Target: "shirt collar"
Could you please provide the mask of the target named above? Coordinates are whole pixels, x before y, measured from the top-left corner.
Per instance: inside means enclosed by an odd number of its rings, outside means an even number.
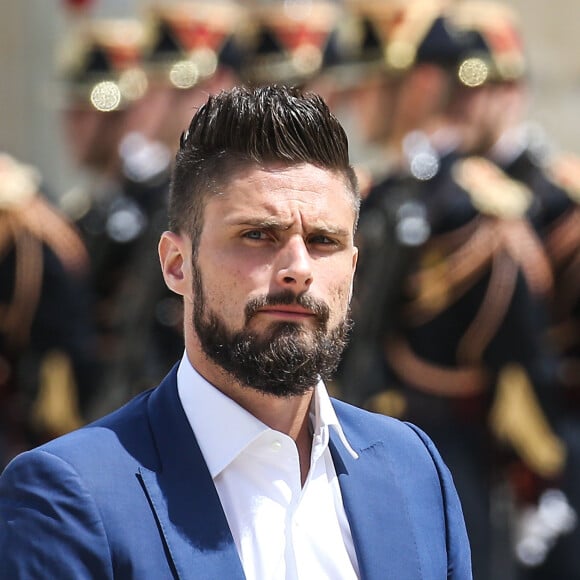
[[[322,433],[332,427],[345,448],[354,459],[358,459],[358,455],[354,450],[348,441],[334,409],[323,381],[319,381],[315,388],[314,393],[313,401],[310,412],[310,421],[315,435]]]
[[[178,394],[190,425],[193,430],[211,475],[214,479],[255,440],[269,427],[213,386],[200,375],[191,364],[185,353],[180,363],[177,374]],[[341,426],[324,384],[321,380],[315,388],[310,414],[310,420],[314,434],[322,434],[332,427],[347,450],[354,458],[359,457],[349,443]],[[224,434],[236,432],[236,437],[224,436]]]

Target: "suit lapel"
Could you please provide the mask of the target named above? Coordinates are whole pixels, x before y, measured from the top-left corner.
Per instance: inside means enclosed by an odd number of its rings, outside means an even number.
[[[138,474],[154,513],[176,576],[182,580],[202,578],[244,579],[244,575],[234,542],[214,484],[181,405],[177,393],[175,369],[152,394],[148,404],[150,423],[159,454],[161,467],[154,471],[141,467]]]
[[[177,393],[175,369],[150,396],[148,408],[151,427],[160,458],[160,468],[153,470],[141,467],[137,475],[142,484],[158,523],[175,576],[181,580],[191,580],[199,578],[226,578],[230,580],[242,580],[244,575],[234,542],[214,484],[181,405]],[[330,447],[357,555],[361,576],[365,580],[398,580],[409,577],[416,577],[420,568],[413,532],[406,507],[406,499],[384,441],[357,440],[356,431],[349,430],[347,417],[337,410],[347,438],[359,455],[359,459],[353,459],[333,431]]]
[[[331,451],[339,481],[345,510],[350,526],[357,555],[361,577],[365,580],[400,580],[404,578],[418,578],[420,567],[416,544],[406,505],[406,499],[390,459],[388,451],[382,441],[358,442],[340,418],[347,438],[359,455],[358,459],[352,458],[334,433],[331,437]]]

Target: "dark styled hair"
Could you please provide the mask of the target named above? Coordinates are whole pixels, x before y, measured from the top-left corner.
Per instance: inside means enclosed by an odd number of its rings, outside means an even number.
[[[196,112],[187,131],[182,135],[172,178],[169,206],[169,228],[175,232],[184,232],[191,235],[195,253],[203,225],[203,213],[206,199],[234,176],[236,171],[246,166],[282,163],[290,166],[306,163],[344,175],[345,185],[352,191],[354,214],[358,216],[359,200],[357,180],[349,161],[347,137],[341,125],[318,95],[302,92],[298,89],[279,86],[267,86],[255,88],[238,87],[209,97],[208,101]]]

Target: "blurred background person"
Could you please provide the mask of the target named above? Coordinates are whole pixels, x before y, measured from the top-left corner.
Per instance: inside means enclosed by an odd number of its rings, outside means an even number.
[[[149,40],[143,54],[143,68],[147,76],[147,89],[142,98],[135,102],[130,115],[130,130],[124,144],[134,146],[136,151],[147,149],[169,153],[169,164],[156,194],[160,204],[154,220],[151,220],[147,245],[155,247],[161,234],[167,227],[166,207],[169,187],[169,172],[182,136],[197,108],[210,95],[238,84],[239,67],[244,54],[244,37],[245,12],[239,5],[229,2],[212,3],[202,0],[148,3],[143,12],[143,21],[149,33]],[[156,252],[147,251],[147,258],[141,252],[141,259],[133,262],[132,272],[135,278],[151,281],[140,290],[142,297],[141,303],[133,306],[132,341],[130,336],[125,344],[141,344],[141,348],[133,348],[128,352],[133,368],[132,375],[145,378],[140,370],[144,356],[158,360],[157,368],[146,376],[147,382],[158,381],[182,354],[182,303],[166,286],[155,263]],[[138,164],[146,170],[150,160],[145,155]]]
[[[161,233],[166,227],[166,206],[171,166],[181,135],[198,106],[207,96],[235,83],[238,64],[242,56],[242,46],[237,44],[237,30],[244,22],[242,8],[230,3],[173,2],[148,4],[140,19],[90,20],[81,23],[77,51],[69,51],[68,79],[70,99],[65,115],[71,147],[79,164],[91,178],[88,188],[73,188],[60,202],[76,220],[87,241],[93,265],[93,280],[98,302],[97,313],[101,356],[105,369],[104,386],[107,394],[93,412],[97,416],[157,382],[180,357],[182,348],[181,304],[165,286],[155,262],[155,248]]]
[[[385,164],[363,204],[359,234],[360,264],[353,309],[356,326],[339,382],[344,397],[368,408],[415,422],[433,436],[454,476],[462,501],[472,548],[475,579],[497,578],[498,567],[513,556],[498,537],[492,518],[494,493],[505,481],[502,458],[504,445],[539,476],[554,480],[562,473],[567,451],[553,429],[554,405],[549,378],[543,371],[550,353],[544,342],[543,296],[551,289],[551,269],[526,213],[532,201],[532,194],[490,161],[464,153],[465,129],[452,115],[463,85],[457,73],[463,57],[464,39],[448,17],[449,3],[424,0],[355,2],[352,7],[379,43],[382,66],[372,74],[367,72],[358,89],[362,132],[381,149]]]
[[[361,104],[357,90],[365,73],[366,64],[372,71],[382,59],[381,48],[378,41],[374,41],[372,28],[363,29],[344,4],[323,0],[288,2],[280,0],[271,0],[249,4],[251,16],[247,37],[248,53],[242,67],[242,81],[251,85],[278,83],[297,85],[321,95],[340,119],[348,134],[351,157],[359,178],[361,193],[365,194],[374,172],[384,170],[382,156],[373,148],[373,144],[361,134],[359,128]]]
[[[248,31],[249,51],[242,67],[243,80],[250,85],[279,84],[305,86],[319,75],[322,69],[332,33],[342,12],[339,4],[324,0],[316,0],[292,3],[278,0],[249,3],[251,14]]]
[[[457,120],[466,128],[465,150],[487,156],[511,176],[528,187],[534,197],[527,215],[541,239],[553,272],[554,287],[547,300],[547,338],[554,352],[547,372],[554,389],[563,402],[554,423],[568,449],[566,467],[560,483],[564,496],[543,488],[544,483],[518,469],[514,470],[514,488],[521,507],[519,522],[515,530],[517,555],[523,566],[533,569],[523,577],[544,578],[580,578],[580,554],[577,549],[580,536],[577,519],[580,508],[580,425],[578,412],[580,337],[579,332],[580,288],[576,281],[579,275],[580,229],[578,202],[575,198],[573,184],[580,165],[568,156],[563,157],[540,126],[528,120],[531,91],[529,65],[520,28],[519,15],[505,3],[472,1],[456,4],[450,16],[466,39],[462,68],[480,72],[471,77],[469,85],[463,89],[457,110]]]
[[[91,262],[91,280],[96,303],[95,314],[98,336],[98,353],[103,369],[102,395],[92,412],[96,416],[146,387],[167,368],[158,351],[150,342],[150,326],[154,304],[148,303],[148,288],[162,283],[150,255],[157,242],[158,232],[164,224],[166,190],[171,162],[170,151],[162,145],[141,138],[132,116],[139,100],[143,98],[147,89],[147,77],[142,65],[143,55],[149,39],[144,23],[136,19],[99,19],[80,21],[62,48],[67,60],[61,68],[67,89],[67,99],[63,115],[63,124],[72,156],[84,174],[85,182],[74,186],[60,198],[61,206],[78,226],[87,246]]]
[[[248,10],[241,4],[225,0],[214,2],[202,0],[148,3],[143,12],[143,19],[152,37],[144,54],[143,64],[147,73],[148,85],[144,98],[138,102],[137,111],[133,114],[135,127],[147,138],[163,143],[173,154],[178,150],[180,136],[187,127],[197,108],[211,95],[240,83],[240,70],[246,58],[248,47]]]
[[[77,231],[42,193],[39,171],[0,151],[0,464],[1,468],[18,453],[81,426],[85,421],[88,410],[97,395],[99,369],[95,355],[95,335],[91,317],[91,295],[89,289],[89,261],[85,247]]]

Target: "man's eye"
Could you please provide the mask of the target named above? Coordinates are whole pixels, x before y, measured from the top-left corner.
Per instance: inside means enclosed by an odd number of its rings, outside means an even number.
[[[266,235],[263,231],[259,230],[252,230],[244,233],[243,236],[244,237],[248,239],[257,240],[261,240],[266,239]]]
[[[335,240],[324,235],[318,235],[310,238],[309,242],[311,243],[309,244],[322,245],[336,245],[337,242]]]

